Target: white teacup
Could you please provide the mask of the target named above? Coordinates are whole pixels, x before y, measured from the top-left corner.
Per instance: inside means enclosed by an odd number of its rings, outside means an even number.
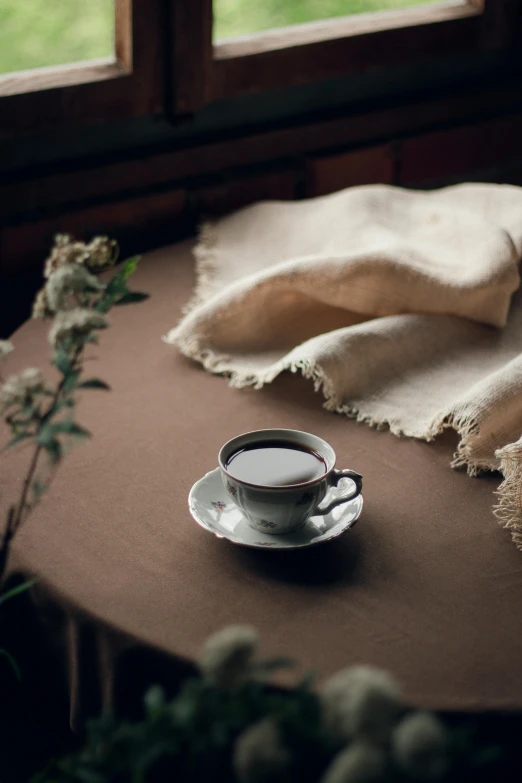
[[[326,441],[309,433],[287,429],[267,429],[247,433],[234,438],[226,443],[219,452],[219,464],[224,485],[233,502],[239,507],[250,526],[261,532],[277,535],[287,533],[302,527],[310,516],[328,514],[333,508],[358,496],[362,490],[362,476],[352,470],[335,470],[336,455],[333,449]],[[252,445],[274,440],[290,442],[320,455],[325,463],[325,472],[317,478],[303,483],[273,486],[254,483],[236,478],[227,467],[227,462],[233,454]],[[344,477],[350,478],[356,486],[349,485],[341,496],[328,500],[328,492]]]

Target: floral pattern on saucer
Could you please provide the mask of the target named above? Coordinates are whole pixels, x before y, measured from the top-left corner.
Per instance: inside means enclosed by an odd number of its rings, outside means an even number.
[[[220,539],[225,538],[234,543],[248,547],[273,550],[306,548],[328,541],[339,536],[353,526],[362,512],[363,502],[362,495],[337,507],[327,516],[310,517],[302,527],[289,533],[281,535],[260,532],[250,526],[239,509],[227,494],[231,488],[223,486],[219,468],[215,468],[196,482],[189,493],[189,509],[193,518],[200,526]],[[267,521],[268,527],[275,524]]]
[[[227,481],[227,485],[226,488],[230,495],[231,495],[233,496],[234,498],[237,493],[237,489],[229,482],[231,481]]]

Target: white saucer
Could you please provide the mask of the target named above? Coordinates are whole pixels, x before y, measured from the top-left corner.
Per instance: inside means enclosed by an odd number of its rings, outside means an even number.
[[[225,538],[237,544],[258,549],[296,549],[308,547],[328,541],[339,536],[354,525],[362,512],[363,500],[361,495],[333,509],[331,513],[325,516],[310,517],[302,528],[296,531],[281,535],[276,535],[258,532],[249,526],[238,507],[232,502],[223,485],[219,467],[208,473],[194,484],[189,494],[189,511],[199,525],[219,538]],[[342,479],[339,483],[339,490],[345,489],[347,479]],[[332,488],[331,493],[334,498],[337,491]]]

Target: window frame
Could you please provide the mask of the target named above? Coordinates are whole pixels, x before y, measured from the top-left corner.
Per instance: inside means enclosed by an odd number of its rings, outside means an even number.
[[[171,75],[173,113],[178,114],[194,112],[208,103],[237,96],[321,81],[329,78],[354,76],[433,58],[508,47],[515,36],[520,0],[446,0],[438,4],[342,17],[256,33],[227,41],[212,42],[212,0],[170,0],[172,8],[170,33],[172,42]]]
[[[176,123],[211,102],[339,77],[349,77],[434,58],[509,47],[520,26],[522,0],[447,0],[435,5],[349,16],[267,31],[212,44],[212,0],[115,0],[115,58],[0,75],[0,137],[113,120],[164,114]]]
[[[115,59],[98,60],[4,74],[0,75],[0,138],[60,126],[64,127],[107,120],[142,116],[161,113],[164,108],[164,57],[163,34],[164,25],[162,0],[114,0],[115,24]]]

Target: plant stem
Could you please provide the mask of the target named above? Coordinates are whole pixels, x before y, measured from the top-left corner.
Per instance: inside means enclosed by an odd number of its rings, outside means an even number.
[[[22,522],[22,516],[27,503],[27,497],[37,466],[39,457],[43,448],[41,444],[37,444],[29,465],[28,471],[23,483],[20,499],[15,506],[11,506],[9,510],[6,528],[0,546],[0,590],[3,584],[4,574],[7,565],[10,546],[11,541]],[[53,414],[63,390],[67,376],[64,375],[61,380],[54,394],[50,405],[47,411],[41,419],[40,426],[44,424]],[[72,367],[75,368],[80,358],[83,348],[83,344],[75,349],[72,361]]]
[[[27,494],[36,469],[39,456],[43,447],[39,443],[36,447],[32,457],[26,477],[23,483],[22,491],[19,503],[17,504],[12,529],[12,536],[16,532],[21,522],[22,513],[27,501]],[[57,400],[54,400],[52,408],[54,406]]]
[[[0,547],[0,589],[3,583],[4,574],[7,563],[10,542],[13,536],[13,522],[15,514],[15,507],[11,506],[8,511],[7,524],[2,539]]]

